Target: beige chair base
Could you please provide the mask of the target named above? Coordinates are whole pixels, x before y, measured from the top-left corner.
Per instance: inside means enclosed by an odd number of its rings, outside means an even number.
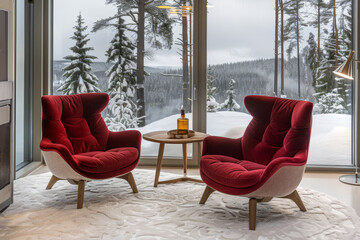
[[[255,230],[256,224],[256,215],[257,203],[260,202],[268,202],[272,200],[272,197],[266,197],[260,199],[254,198],[250,198],[249,203],[249,230]],[[286,196],[285,196],[281,198],[286,198],[290,199],[295,202],[301,211],[306,212],[306,209],[297,191],[295,189],[292,193]],[[207,185],[200,201],[200,204],[204,204],[207,200],[211,193],[215,191],[214,189],[213,189],[208,186]]]
[[[65,179],[67,180],[72,184],[78,185],[78,194],[77,205],[77,209],[79,209],[83,208],[84,197],[85,187],[86,180],[81,180]],[[133,193],[138,193],[137,187],[133,176],[131,172],[130,172],[126,174],[118,177],[119,178],[125,179],[129,184],[131,187],[133,191]],[[63,179],[57,178],[57,177],[53,175],[50,180],[46,188],[46,190],[50,190],[54,185],[57,181],[61,180],[65,180]]]

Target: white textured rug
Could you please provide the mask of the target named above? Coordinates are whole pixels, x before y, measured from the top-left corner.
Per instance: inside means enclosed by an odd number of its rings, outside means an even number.
[[[50,173],[26,177],[15,181],[15,202],[4,212],[0,216],[0,239],[4,240],[13,239],[89,239],[93,240],[104,239],[245,239],[360,239],[360,222],[354,210],[328,195],[308,189],[300,188],[298,190],[308,211],[304,213],[300,211],[293,202],[287,199],[275,199],[268,203],[258,204],[257,226],[255,231],[248,231],[248,199],[214,192],[203,206],[198,204],[204,189],[204,184],[189,182],[161,185],[157,188],[153,188],[154,171],[148,170],[134,170],[134,176],[139,190],[139,194],[133,194],[127,182],[121,179],[88,182],[86,186],[84,209],[76,210],[77,187],[65,181],[57,182],[52,190],[44,190],[50,177]],[[161,173],[160,180],[176,177],[176,174]]]

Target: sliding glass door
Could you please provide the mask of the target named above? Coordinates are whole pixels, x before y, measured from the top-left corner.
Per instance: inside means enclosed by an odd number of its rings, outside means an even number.
[[[315,1],[299,0],[294,1],[282,0],[273,1],[263,0],[254,1],[242,0],[210,0],[208,5],[207,100],[207,130],[208,134],[237,138],[242,135],[251,118],[244,105],[243,100],[246,95],[258,94],[311,101],[314,105],[312,133],[308,163],[316,165],[352,165],[352,143],[353,81],[337,78],[331,73],[335,68],[344,62],[352,49],[353,36],[352,31],[352,0]]]

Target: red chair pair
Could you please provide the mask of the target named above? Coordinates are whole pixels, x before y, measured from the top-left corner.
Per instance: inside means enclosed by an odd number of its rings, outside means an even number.
[[[203,155],[200,162],[200,173],[203,180],[207,185],[200,203],[205,203],[211,193],[215,190],[228,194],[249,197],[249,229],[255,229],[257,202],[264,202],[269,201],[274,197],[283,197],[292,199],[302,211],[306,210],[296,190],[303,176],[308,153],[312,120],[312,103],[308,102],[261,96],[247,96],[244,101],[249,112],[253,117],[242,138],[236,139],[231,139],[220,137],[207,137],[204,141]],[[109,132],[101,116],[101,111],[106,107],[108,100],[108,94],[94,93],[65,96],[42,96],[43,116],[43,136],[40,146],[43,151],[45,161],[53,175],[47,187],[48,190],[60,179],[65,179],[78,185],[78,208],[82,208],[83,202],[85,182],[89,180],[96,180],[117,177],[125,178],[131,185],[133,192],[138,192],[131,172],[138,164],[140,154],[141,134],[137,131]]]

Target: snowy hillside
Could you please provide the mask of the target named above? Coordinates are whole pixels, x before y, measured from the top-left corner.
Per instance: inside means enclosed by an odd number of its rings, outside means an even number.
[[[320,115],[314,115],[309,155],[308,164],[337,165],[349,165],[351,162],[351,115],[339,114],[322,114]],[[208,125],[207,130],[208,134],[212,135],[229,137],[233,138],[237,138],[243,135],[246,127],[251,120],[251,116],[245,113],[237,112],[224,112],[207,113],[207,119]],[[176,119],[180,116],[173,115],[152,123],[138,130],[144,134],[153,131],[176,129]],[[158,144],[143,140],[142,145],[142,156],[157,156],[158,152]],[[165,156],[181,156],[181,145],[165,145]],[[190,126],[192,126],[192,118],[191,114],[186,114],[190,121]],[[190,156],[192,147],[188,145],[188,153]]]
[[[251,94],[268,95],[272,95],[273,89],[274,59],[258,59],[260,60],[247,61],[232,63],[227,63],[215,65],[211,65],[214,80],[213,87],[217,87],[214,97],[218,103],[224,102],[228,96],[226,92],[229,88],[228,84],[230,79],[234,79],[234,92],[236,96],[235,100],[240,106],[240,111],[245,111],[244,102],[244,97]],[[144,85],[145,93],[145,102],[146,120],[147,124],[156,121],[160,120],[170,115],[178,113],[182,104],[182,78],[176,77],[176,74],[182,75],[182,68],[174,69],[163,67],[155,68],[149,67],[145,67],[145,71],[150,75],[145,76],[145,81]],[[286,67],[285,75],[286,79],[285,89],[288,98],[297,99],[296,90],[296,61],[293,59],[289,61],[285,61]],[[106,92],[108,87],[108,79],[105,75],[105,71],[112,65],[104,62],[93,62],[91,65],[92,70],[99,80],[99,87],[101,91]],[[64,82],[62,69],[69,63],[62,60],[53,62],[53,91],[55,95],[62,94],[56,91]],[[304,91],[301,98],[313,101],[312,93],[314,93],[313,88],[308,80],[304,79],[301,86]],[[304,64],[302,72],[309,74],[308,69]]]

